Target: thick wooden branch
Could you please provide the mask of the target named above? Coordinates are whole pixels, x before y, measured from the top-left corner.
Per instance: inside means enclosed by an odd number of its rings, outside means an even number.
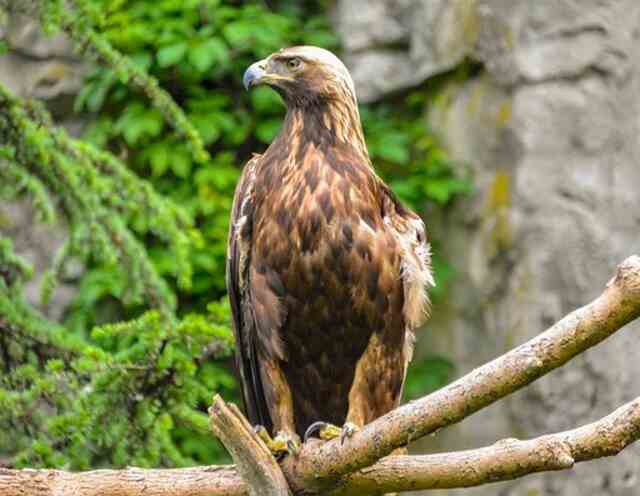
[[[0,496],[147,496],[151,495],[156,496],[249,496],[248,487],[233,466],[196,467],[185,469],[149,469],[129,468],[122,470],[99,470],[75,473],[56,470],[13,470],[0,468]]]
[[[339,440],[333,440],[316,446],[304,445],[298,456],[285,459],[283,469],[294,489],[329,486],[340,477],[372,465],[395,449],[461,420],[479,410],[512,393],[566,363],[571,359],[604,340],[631,321],[640,316],[640,256],[632,256],[619,265],[616,274],[599,297],[590,304],[571,313],[542,334],[430,395],[404,405],[367,425],[341,446]]]
[[[238,410],[216,398],[211,410],[212,427],[237,461],[239,472],[232,467],[211,467],[174,470],[101,470],[74,474],[55,470],[0,470],[0,496],[32,495],[37,496],[139,496],[151,494],[163,496],[247,496],[251,494],[290,495],[282,474],[286,476],[293,493],[351,496],[362,493],[373,494],[401,490],[465,487],[493,481],[511,479],[535,472],[568,468],[577,462],[615,454],[640,437],[640,398],[602,420],[569,432],[545,436],[529,441],[506,440],[478,450],[413,457],[383,457],[396,448],[458,421],[535,380],[600,342],[640,315],[640,257],[634,256],[623,262],[601,296],[589,305],[577,310],[534,339],[484,366],[475,370],[443,389],[399,408],[363,428],[342,446],[336,441],[307,443],[296,456],[288,456],[279,467]]]
[[[523,441],[508,438],[488,447],[475,450],[419,456],[390,456],[343,479],[339,487],[330,492],[331,496],[381,495],[387,492],[469,487],[494,482],[510,480],[537,472],[567,469],[579,462],[617,454],[640,437],[640,397],[601,420],[574,430]],[[145,496],[149,494],[156,496],[249,496],[249,487],[234,467],[199,467],[186,469],[147,470],[131,468],[124,470],[101,470],[78,473],[50,470],[0,470],[0,496]]]
[[[537,472],[561,470],[571,468],[575,463],[615,455],[640,438],[640,397],[600,420],[571,431],[548,435],[530,440],[505,439],[492,446],[475,450],[420,456],[389,456],[370,467],[353,474],[342,481],[343,486],[332,492],[332,496],[355,496],[362,494],[373,496],[393,491],[404,491],[471,487],[499,481],[513,480]]]
[[[250,496],[291,496],[288,484],[278,464],[264,443],[253,431],[252,427],[235,405],[225,403],[220,396],[216,395],[209,410],[210,424],[211,428],[214,433],[227,449],[236,463],[237,470],[249,487]]]

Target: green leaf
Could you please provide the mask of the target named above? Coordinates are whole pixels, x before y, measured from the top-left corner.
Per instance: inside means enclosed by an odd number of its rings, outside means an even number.
[[[189,152],[186,148],[180,147],[174,151],[171,157],[171,168],[175,175],[183,178],[188,176],[191,170],[192,163],[191,156]]]
[[[441,204],[446,203],[451,197],[454,192],[455,186],[451,180],[444,178],[446,179],[430,179],[425,183],[424,188],[425,193],[432,199]]]
[[[447,357],[439,355],[428,355],[421,360],[415,361],[409,369],[405,386],[405,397],[409,399],[414,399],[422,396],[426,393],[434,391],[447,384],[452,378],[455,371],[455,365]]]
[[[410,158],[408,136],[402,133],[393,132],[386,133],[382,142],[377,149],[377,155],[383,159],[396,164],[406,164]]]
[[[223,28],[223,34],[231,46],[238,47],[244,47],[250,40],[254,32],[254,28],[255,24],[249,21],[242,20],[229,23]]]
[[[134,64],[139,68],[144,71],[148,71],[151,66],[153,59],[152,54],[147,51],[142,51],[131,55],[131,59]]]
[[[216,120],[213,116],[205,114],[189,115],[189,118],[201,136],[204,143],[207,145],[216,141],[220,136],[220,130],[216,124]]]
[[[214,64],[227,64],[229,59],[228,49],[222,40],[218,38],[212,38],[198,44],[189,50],[188,59],[191,64],[200,72],[208,71]]]
[[[257,125],[255,134],[259,140],[265,143],[270,143],[277,134],[280,128],[282,123],[281,119],[266,119]]]
[[[163,47],[159,49],[156,56],[158,63],[159,67],[168,67],[176,64],[182,60],[186,52],[188,47],[187,43],[183,41],[170,45]]]
[[[170,152],[169,143],[165,142],[155,143],[148,148],[149,156],[149,161],[153,176],[158,177],[162,176],[168,168],[170,156]]]
[[[135,102],[125,110],[116,123],[115,128],[117,132],[121,133],[129,145],[135,145],[144,138],[158,136],[162,129],[164,124],[164,120],[160,111],[155,108],[147,108],[140,102]]]

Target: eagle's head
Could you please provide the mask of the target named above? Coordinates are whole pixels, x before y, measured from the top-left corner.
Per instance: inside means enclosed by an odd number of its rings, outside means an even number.
[[[243,80],[246,89],[262,84],[269,85],[278,91],[283,97],[287,105],[304,106],[320,103],[324,101],[340,100],[356,104],[356,99],[353,81],[346,67],[333,53],[321,48],[310,46],[298,46],[279,50],[268,57],[253,64],[246,70]]]

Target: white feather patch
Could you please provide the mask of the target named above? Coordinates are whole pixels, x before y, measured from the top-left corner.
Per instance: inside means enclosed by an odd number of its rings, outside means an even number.
[[[426,319],[428,312],[429,300],[427,292],[428,287],[434,287],[435,283],[431,269],[431,260],[430,247],[426,240],[424,224],[420,219],[410,219],[405,232],[397,233],[403,249],[402,262],[402,275],[405,296],[404,311],[406,321],[409,328],[414,329],[423,324]]]

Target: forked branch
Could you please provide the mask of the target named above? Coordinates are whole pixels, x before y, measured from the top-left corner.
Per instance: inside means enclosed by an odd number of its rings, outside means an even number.
[[[420,456],[388,456],[371,467],[360,470],[342,481],[344,485],[332,494],[336,496],[377,495],[392,491],[404,491],[471,487],[494,482],[516,479],[537,472],[561,470],[571,468],[575,463],[615,455],[640,438],[640,397],[600,420],[571,431],[547,435],[531,440],[504,439],[491,446],[475,450]]]
[[[288,457],[278,466],[237,409],[216,398],[211,410],[212,427],[238,463],[238,471],[233,467],[210,467],[175,470],[104,470],[80,473],[46,470],[0,470],[0,496],[52,496],[65,495],[140,496],[151,493],[163,496],[248,496],[252,490],[256,494],[280,495],[325,493],[335,496],[351,496],[423,489],[465,487],[515,478],[534,472],[565,469],[577,462],[616,454],[640,437],[640,398],[622,407],[604,419],[574,430],[526,441],[504,440],[492,446],[476,450],[421,456],[396,456],[383,458],[396,448],[457,422],[530,383],[607,338],[626,324],[640,316],[640,257],[634,256],[622,263],[602,294],[590,304],[575,311],[535,338],[461,378],[452,384],[419,400],[402,406],[363,428],[342,446],[336,441],[307,443],[297,455]]]
[[[380,495],[387,492],[470,487],[494,482],[510,480],[537,472],[567,469],[579,462],[617,454],[640,437],[640,397],[601,420],[574,430],[525,441],[506,439],[488,447],[475,450],[420,456],[390,456],[341,480],[340,485],[328,494],[332,496]],[[158,496],[249,496],[250,487],[233,466],[221,467],[200,467],[185,469],[148,470],[132,468],[121,470],[101,470],[77,473],[52,470],[0,470],[0,496],[145,496],[151,493]]]

